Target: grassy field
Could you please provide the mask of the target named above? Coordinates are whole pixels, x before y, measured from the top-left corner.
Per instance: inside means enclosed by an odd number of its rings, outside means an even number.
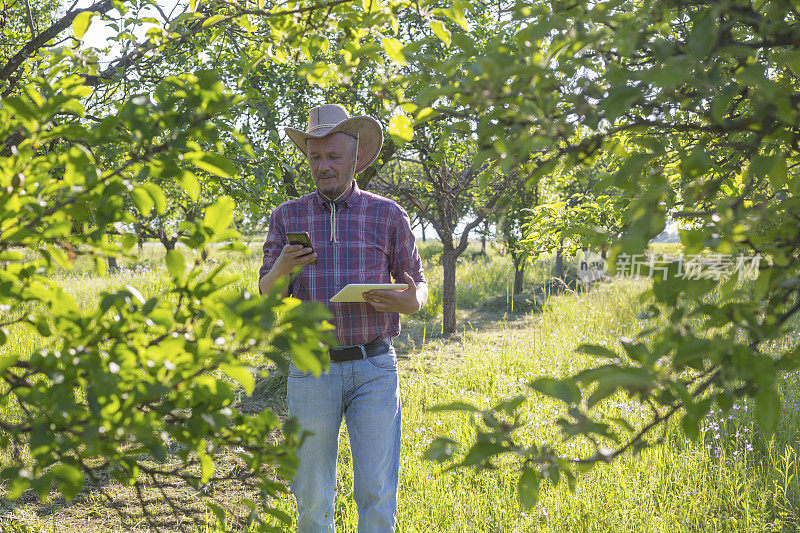
[[[575,495],[564,486],[543,486],[539,504],[530,512],[523,512],[517,503],[515,464],[507,463],[500,470],[478,474],[466,470],[441,474],[442,467],[420,458],[433,436],[444,435],[468,443],[473,431],[467,416],[427,412],[430,406],[463,398],[483,407],[527,391],[526,383],[537,376],[560,376],[597,362],[573,352],[579,343],[594,342],[615,348],[620,337],[633,335],[648,324],[636,318],[647,281],[619,281],[600,285],[588,292],[553,294],[543,302],[541,311],[511,314],[480,303],[506,294],[514,274],[507,259],[491,254],[488,259],[477,257],[461,262],[458,273],[459,327],[453,338],[441,339],[437,319],[405,318],[399,346],[403,418],[403,436],[398,532],[629,531],[633,532],[732,531],[800,531],[800,483],[798,465],[800,441],[800,376],[790,375],[783,380],[784,414],[777,434],[766,440],[758,431],[748,405],[741,404],[725,417],[717,413],[707,422],[698,442],[689,442],[673,427],[664,445],[596,468],[581,476]],[[17,503],[0,501],[0,529],[25,527],[50,531],[118,530],[112,510],[95,494],[87,493],[71,504],[54,497],[43,505],[29,498]],[[129,282],[146,294],[155,293],[167,283],[158,251],[148,251],[140,262],[104,279],[87,274],[64,274],[64,283],[83,305],[92,306],[101,290]],[[587,452],[581,443],[560,444],[555,421],[560,413],[557,403],[535,396],[524,405],[523,441],[555,443],[568,454]],[[337,486],[337,527],[343,532],[357,531],[357,512],[352,496],[351,459],[346,432],[343,428]],[[255,245],[250,255],[234,262],[232,269],[243,274],[241,286],[254,291],[259,253]],[[645,415],[637,405],[619,396],[604,404],[603,410],[634,420]],[[28,354],[38,344],[27,332],[11,331],[12,344],[3,348]],[[527,287],[547,281],[550,265],[545,262],[528,270]],[[281,411],[280,376],[261,389],[278,394],[265,400]],[[218,496],[234,501],[239,495],[234,487],[219,488]],[[428,269],[432,288],[441,278],[441,271],[431,264]],[[275,502],[280,508],[292,512],[291,499]],[[114,492],[124,499],[123,487]],[[148,529],[142,521],[134,529]]]

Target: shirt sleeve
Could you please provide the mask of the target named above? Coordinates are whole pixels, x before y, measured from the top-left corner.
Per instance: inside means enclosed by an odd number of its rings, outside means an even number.
[[[277,259],[280,255],[284,246],[287,242],[284,223],[283,222],[283,212],[280,208],[276,208],[271,214],[266,239],[263,246],[263,261],[259,273],[259,281],[269,272]],[[260,291],[260,283],[259,285],[259,293]]]
[[[391,222],[389,266],[392,277],[396,283],[405,283],[404,273],[408,272],[416,283],[426,282],[424,275],[424,270],[415,243],[415,237],[411,229],[410,218],[402,207],[398,206]]]

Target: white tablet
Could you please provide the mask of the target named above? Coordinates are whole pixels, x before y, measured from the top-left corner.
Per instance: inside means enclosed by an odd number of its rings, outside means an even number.
[[[405,284],[388,283],[390,284],[348,284],[330,299],[330,302],[364,302],[363,293],[375,289],[400,290],[406,289],[409,285]]]

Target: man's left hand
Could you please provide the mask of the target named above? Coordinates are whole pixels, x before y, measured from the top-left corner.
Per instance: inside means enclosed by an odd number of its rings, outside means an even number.
[[[382,312],[396,312],[406,314],[412,314],[418,311],[424,303],[419,301],[417,286],[411,276],[406,272],[404,277],[408,287],[402,291],[377,289],[363,293],[364,300],[376,310]]]

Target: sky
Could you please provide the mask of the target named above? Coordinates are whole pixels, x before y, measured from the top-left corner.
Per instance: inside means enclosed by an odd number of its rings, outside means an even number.
[[[83,46],[101,49],[111,45],[109,53],[101,57],[101,63],[106,63],[119,56],[121,50],[117,43],[109,39],[117,32],[108,26],[112,22],[102,20],[98,17],[94,17],[90,26],[82,38]],[[159,7],[168,15],[176,6],[178,10],[187,5],[187,1],[169,0],[158,0]],[[133,32],[138,39],[143,39],[147,30],[154,25],[151,24],[140,24]],[[146,7],[142,12],[141,17],[151,16],[159,20],[163,19],[156,9],[151,7]],[[91,0],[79,0],[76,5],[76,9],[89,7],[95,2]],[[115,19],[119,19],[119,13],[115,10],[111,10],[108,16]],[[72,2],[63,2],[64,9],[70,7]]]

